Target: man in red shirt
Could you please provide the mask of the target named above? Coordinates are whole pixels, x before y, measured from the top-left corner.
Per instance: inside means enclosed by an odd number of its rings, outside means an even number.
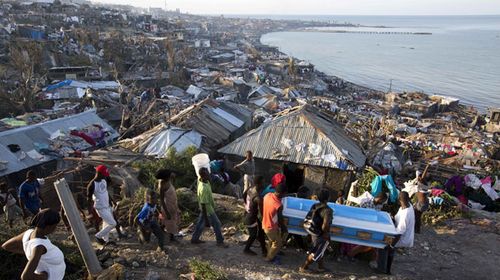
[[[286,187],[283,183],[276,186],[276,192],[265,194],[263,205],[263,215],[262,227],[269,240],[268,251],[266,261],[272,262],[276,264],[281,264],[277,255],[283,244],[283,235],[287,233],[287,229],[282,214],[283,208],[281,200],[286,193]]]

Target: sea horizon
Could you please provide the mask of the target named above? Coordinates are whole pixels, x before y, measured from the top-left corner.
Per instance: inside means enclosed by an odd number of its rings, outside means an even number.
[[[375,29],[381,27],[392,27],[394,31],[411,32],[429,32],[431,36],[371,34],[357,34],[357,27],[334,27],[334,31],[350,31],[344,34],[323,32],[299,32],[289,31],[264,34],[261,39],[262,43],[278,47],[284,53],[312,63],[320,71],[369,88],[385,91],[391,88],[396,91],[416,91],[459,98],[463,104],[472,105],[483,111],[490,107],[500,107],[500,55],[496,48],[500,43],[500,15],[472,15],[460,16],[456,15],[436,16],[376,16],[318,16],[302,20],[331,21],[371,26],[370,31],[383,31]]]

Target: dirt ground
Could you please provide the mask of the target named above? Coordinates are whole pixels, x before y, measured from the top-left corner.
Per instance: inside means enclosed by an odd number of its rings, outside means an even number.
[[[125,264],[126,270],[126,279],[179,279],[181,274],[189,273],[189,260],[196,258],[210,262],[215,267],[225,272],[229,279],[260,279],[264,280],[285,279],[310,280],[317,279],[491,279],[500,274],[500,213],[487,218],[475,216],[470,219],[449,220],[443,225],[431,227],[426,226],[415,238],[415,246],[411,249],[396,254],[391,275],[380,274],[370,269],[366,261],[351,262],[345,258],[330,253],[326,256],[325,263],[330,272],[323,274],[300,274],[297,270],[306,257],[304,252],[291,246],[286,248],[282,257],[282,265],[278,266],[266,263],[261,256],[248,256],[243,254],[243,241],[247,237],[237,229],[241,225],[224,223],[223,227],[229,249],[216,247],[215,238],[211,229],[205,230],[202,239],[208,243],[193,246],[189,241],[190,234],[176,243],[167,243],[167,254],[155,251],[155,238],[150,244],[142,245],[137,242],[135,231],[128,229],[128,238],[118,241],[116,246],[110,246],[98,251],[98,256],[105,268],[115,263]],[[235,200],[228,199],[222,200],[218,199],[219,211],[235,211],[240,208]],[[60,240],[69,236],[61,226],[59,232],[51,238]],[[1,227],[5,226],[2,218]],[[92,237],[93,230],[88,230]],[[18,269],[22,270],[22,263]],[[94,248],[99,248],[96,243]],[[254,248],[257,253],[258,248]]]
[[[157,275],[162,279],[175,279],[179,273],[186,272],[188,260],[194,257],[210,261],[213,265],[227,273],[229,279],[321,279],[489,279],[500,273],[500,248],[499,225],[480,219],[458,220],[448,221],[446,225],[434,228],[425,227],[422,233],[416,236],[414,248],[397,254],[393,264],[392,275],[379,274],[369,268],[367,262],[361,261],[351,262],[344,258],[330,255],[326,257],[325,263],[330,272],[316,275],[302,274],[298,273],[297,269],[303,261],[305,256],[302,251],[292,248],[285,248],[281,266],[276,266],[265,262],[260,256],[250,257],[242,253],[243,245],[233,238],[228,238],[229,248],[222,249],[215,246],[214,237],[208,229],[203,236],[208,243],[200,245],[190,245],[188,238],[177,245],[169,245],[167,271],[160,267],[153,265],[139,269],[135,275],[128,275],[135,279],[141,279],[144,274]]]
[[[260,279],[264,280],[285,279],[416,279],[488,279],[500,273],[500,214],[490,214],[486,217],[475,215],[470,219],[461,219],[449,220],[439,226],[425,226],[420,234],[415,236],[415,246],[411,249],[397,253],[393,264],[392,275],[381,274],[369,268],[367,262],[361,260],[352,262],[331,252],[326,256],[325,263],[330,272],[323,274],[300,274],[297,270],[304,260],[305,252],[292,246],[285,248],[281,266],[276,266],[268,263],[260,256],[248,256],[243,254],[243,245],[246,235],[238,231],[239,225],[226,223],[223,228],[229,248],[224,249],[217,247],[212,229],[206,229],[202,238],[208,242],[200,245],[189,244],[190,233],[177,244],[167,244],[168,255],[154,251],[154,243],[145,247],[136,243],[134,237],[119,245],[127,247],[127,253],[122,249],[116,249],[117,253],[129,264],[136,261],[140,267],[128,270],[128,279],[178,279],[179,275],[189,273],[188,261],[193,258],[201,259],[209,262],[226,273],[229,279]],[[230,198],[218,197],[216,202],[218,206],[218,212],[235,212],[241,209],[237,201]],[[260,252],[256,246],[253,251]]]

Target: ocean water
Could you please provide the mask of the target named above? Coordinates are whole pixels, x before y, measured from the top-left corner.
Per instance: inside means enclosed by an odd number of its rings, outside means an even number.
[[[397,35],[311,32],[281,32],[265,34],[261,39],[262,43],[279,47],[280,51],[315,64],[317,69],[331,75],[337,76],[358,84],[387,92],[392,80],[392,89],[399,91],[422,91],[429,94],[439,94],[459,98],[462,103],[475,106],[483,110],[489,107],[500,107],[500,16],[309,16],[305,17],[295,16],[258,16],[279,19],[295,19],[346,22],[371,27],[347,28],[334,28],[335,30],[374,31],[429,32],[433,35]]]

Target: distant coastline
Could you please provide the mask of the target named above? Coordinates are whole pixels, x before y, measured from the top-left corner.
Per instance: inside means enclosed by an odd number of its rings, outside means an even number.
[[[283,53],[314,64],[317,71],[365,87],[386,93],[392,83],[392,90],[399,92],[423,92],[429,95],[442,95],[459,99],[462,104],[475,107],[484,112],[488,108],[500,108],[500,53],[496,50],[500,40],[500,16],[468,16],[461,18],[457,16],[435,17],[376,17],[355,17],[365,22],[359,22],[345,18],[335,22],[349,22],[349,26],[362,26],[362,28],[350,27],[319,27],[329,31],[317,31],[318,28],[306,27],[307,31],[299,30],[277,30],[261,34],[260,43],[276,47]]]

